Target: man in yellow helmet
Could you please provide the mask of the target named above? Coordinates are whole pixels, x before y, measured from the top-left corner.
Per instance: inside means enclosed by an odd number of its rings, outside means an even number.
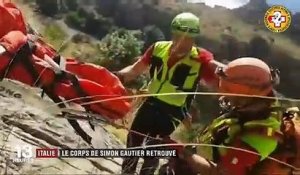
[[[148,86],[149,93],[154,94],[190,92],[195,92],[200,80],[205,80],[206,84],[217,85],[217,80],[214,72],[217,66],[223,66],[222,64],[214,60],[212,53],[202,48],[195,47],[195,39],[200,33],[200,23],[198,17],[191,13],[181,13],[176,16],[171,23],[172,37],[172,41],[160,41],[153,44],[136,63],[116,73],[125,82],[131,81],[141,74],[146,72],[150,68],[150,75],[152,79]],[[158,136],[163,137],[169,136],[184,119],[189,116],[188,112],[193,96],[185,95],[167,95],[163,96],[157,96],[149,97],[142,105],[139,109],[135,118],[130,129],[154,137]],[[125,158],[122,167],[124,174],[133,174],[136,170],[138,158]],[[140,174],[153,174],[158,164],[158,159],[152,159],[146,158]],[[144,136],[129,132],[127,139],[127,147],[131,147],[140,146],[143,142],[145,138]]]

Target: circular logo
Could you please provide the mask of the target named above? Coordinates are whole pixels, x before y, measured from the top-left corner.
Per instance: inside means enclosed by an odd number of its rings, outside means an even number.
[[[270,31],[278,33],[286,31],[289,27],[291,23],[291,14],[288,9],[283,6],[279,5],[275,5],[270,8],[269,8],[265,14],[264,18],[264,22],[266,26]]]

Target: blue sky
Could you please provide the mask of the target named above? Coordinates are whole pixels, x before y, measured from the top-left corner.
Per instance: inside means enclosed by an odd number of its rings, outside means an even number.
[[[299,12],[300,12],[300,0],[267,0],[267,3],[271,5],[277,5],[279,4],[284,6],[288,8],[292,13]]]
[[[209,6],[213,7],[214,5],[218,5],[226,7],[231,9],[240,7],[240,6],[244,5],[250,1],[248,0],[188,0],[188,2],[192,3],[196,3],[200,2],[204,3]],[[279,5],[279,4],[287,7],[292,13],[299,12],[300,12],[300,0],[267,0],[267,3],[270,5]]]

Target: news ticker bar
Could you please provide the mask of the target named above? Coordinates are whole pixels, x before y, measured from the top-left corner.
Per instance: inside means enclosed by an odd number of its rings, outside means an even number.
[[[51,149],[39,148],[41,149],[36,149],[36,158],[90,158],[109,157],[177,157],[177,151],[174,149]]]

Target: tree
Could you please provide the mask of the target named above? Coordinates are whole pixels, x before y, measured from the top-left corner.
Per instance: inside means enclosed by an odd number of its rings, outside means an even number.
[[[86,22],[86,19],[84,17],[80,16],[79,12],[71,12],[66,16],[65,21],[67,25],[68,23],[68,25],[77,29],[83,29]]]
[[[86,32],[99,38],[103,38],[109,32],[113,26],[113,21],[108,18],[104,17],[101,15],[97,15],[90,14],[86,19],[85,28],[85,32]]]
[[[51,16],[55,16],[59,11],[59,5],[57,0],[36,0],[36,4],[37,4],[39,9],[44,15]]]
[[[300,44],[300,14],[299,12],[295,14],[294,14],[292,18],[292,21],[291,26],[289,30],[289,33],[292,39],[298,44]]]
[[[116,8],[118,4],[118,0],[98,0],[96,6],[97,12],[98,12],[104,16],[112,16],[117,12]]]
[[[260,58],[264,60],[265,62],[269,58],[271,50],[270,46],[267,40],[262,37],[263,36],[255,35],[249,42],[249,56]]]
[[[66,5],[68,9],[72,11],[76,11],[77,10],[79,5],[77,0],[64,0]]]
[[[143,52],[150,46],[154,43],[158,41],[161,41],[166,39],[164,34],[161,30],[161,29],[154,25],[148,25],[150,26],[146,26],[143,30],[143,35],[144,45]]]

